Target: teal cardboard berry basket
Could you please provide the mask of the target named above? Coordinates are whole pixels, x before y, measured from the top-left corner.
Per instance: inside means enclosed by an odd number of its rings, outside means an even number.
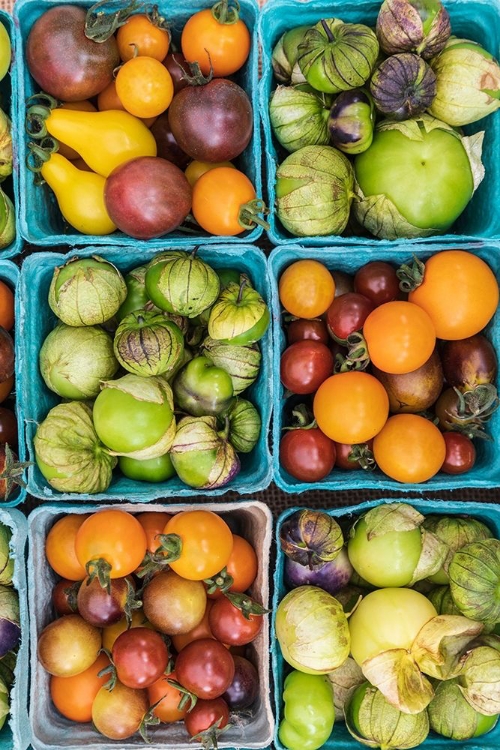
[[[355,251],[341,253],[335,248],[305,248],[292,245],[274,248],[269,259],[269,266],[272,288],[274,407],[272,447],[274,481],[283,490],[290,493],[299,493],[309,490],[358,490],[365,488],[406,492],[411,491],[418,492],[457,489],[465,487],[491,488],[500,486],[500,410],[494,413],[486,428],[492,440],[475,440],[477,459],[474,467],[467,473],[460,475],[448,475],[441,472],[422,484],[402,484],[386,476],[378,468],[374,471],[348,471],[336,468],[324,479],[315,483],[300,482],[285,471],[279,462],[279,447],[283,427],[287,426],[284,420],[285,390],[280,381],[280,357],[286,346],[286,338],[282,323],[282,316],[278,290],[278,283],[281,275],[290,264],[299,259],[313,259],[323,263],[331,270],[338,270],[351,274],[368,262],[374,260],[373,250],[366,246]],[[432,245],[428,244],[398,247],[383,246],[377,247],[376,259],[391,263],[397,267],[414,255],[423,260],[440,251],[450,249],[445,245]],[[469,250],[480,257],[491,267],[497,278],[500,278],[500,244],[490,243],[461,244],[460,250]],[[484,332],[493,345],[498,355],[500,351],[500,308]]]
[[[21,354],[19,364],[22,380],[19,395],[30,460],[35,461],[33,441],[37,425],[61,399],[46,387],[39,370],[38,361],[41,345],[56,323],[56,318],[48,306],[48,291],[55,267],[62,265],[69,258],[98,255],[115,264],[123,274],[148,262],[157,254],[153,249],[141,250],[86,247],[79,251],[73,251],[68,256],[45,252],[36,253],[28,257],[23,264],[20,284],[22,300],[20,334]],[[176,477],[166,482],[154,484],[127,479],[115,470],[113,481],[106,492],[93,495],[60,493],[52,489],[34,463],[28,470],[28,491],[35,497],[57,501],[70,499],[80,501],[126,499],[136,502],[147,502],[157,498],[188,497],[203,495],[217,496],[232,490],[242,494],[252,493],[265,489],[271,481],[271,462],[268,444],[268,434],[272,405],[271,333],[269,329],[260,343],[262,358],[258,379],[244,394],[259,410],[262,422],[261,434],[256,447],[249,454],[240,454],[241,471],[228,485],[211,491],[191,489]],[[253,284],[270,306],[270,290],[265,259],[262,252],[252,246],[235,246],[211,245],[200,248],[199,256],[215,268],[234,268],[248,273]]]
[[[0,750],[25,750],[31,741],[31,735],[27,718],[29,659],[29,628],[26,577],[26,544],[28,529],[27,519],[18,509],[2,509],[0,511],[0,522],[10,528],[12,532],[10,543],[11,555],[14,560],[13,586],[18,591],[21,638],[14,674],[14,682],[10,694],[10,715],[0,731]]]
[[[341,523],[354,521],[356,516],[382,503],[408,502],[422,514],[467,515],[483,522],[490,528],[496,538],[500,538],[500,506],[487,503],[473,503],[460,501],[428,500],[384,499],[360,503],[354,507],[332,509],[326,506],[325,511]],[[284,660],[276,637],[275,614],[280,601],[288,591],[284,581],[284,566],[285,556],[280,548],[279,539],[282,525],[295,511],[303,509],[298,507],[285,510],[278,519],[276,529],[277,551],[277,562],[274,575],[273,614],[271,633],[272,666],[274,682],[274,699],[276,722],[275,746],[277,750],[286,750],[278,736],[279,725],[283,717],[283,702],[282,697],[284,680],[290,669]],[[497,750],[500,744],[500,722],[492,731],[476,739],[458,742],[439,736],[431,731],[427,739],[419,746],[426,750],[451,750],[458,747],[470,750]],[[336,721],[330,739],[322,746],[327,750],[355,750],[361,746],[348,732],[343,722]]]
[[[77,245],[99,244],[107,246],[146,247],[190,246],[200,238],[205,243],[219,243],[222,239],[197,229],[187,231],[177,230],[160,238],[143,241],[133,239],[118,231],[108,236],[87,236],[79,233],[65,222],[60,212],[54,195],[47,185],[39,186],[34,185],[32,173],[26,169],[26,159],[28,136],[20,137],[18,158],[21,199],[20,204],[20,227],[22,236],[33,245],[54,246],[58,244]],[[257,25],[258,7],[255,0],[240,0],[241,17],[248,27],[252,37],[250,56],[242,69],[235,74],[234,79],[246,91],[252,103],[253,111],[253,137],[245,150],[235,161],[235,165],[245,173],[254,185],[257,195],[261,196],[261,148],[258,106],[258,62]],[[18,100],[15,118],[17,133],[25,133],[25,102],[28,97],[41,91],[31,76],[26,63],[25,50],[27,38],[34,23],[45,11],[54,6],[53,0],[17,0],[14,6],[17,50],[16,71],[18,82]],[[207,0],[187,0],[174,4],[161,0],[157,3],[160,13],[169,20],[174,43],[179,47],[180,34],[185,23],[192,14],[213,4]],[[234,242],[247,243],[255,241],[262,234],[262,228],[258,226],[234,238]],[[88,0],[70,0],[70,4],[89,9],[93,3]],[[109,3],[109,9],[113,11],[128,5],[124,0]]]
[[[15,294],[15,324],[12,332],[15,346],[15,383],[13,391],[3,405],[14,410],[16,415],[18,427],[18,437],[17,456],[22,463],[26,460],[26,449],[19,395],[24,377],[23,359],[21,345],[20,325],[21,317],[21,296],[19,290],[19,269],[9,260],[0,259],[0,280],[7,284]],[[1,503],[3,508],[16,506],[24,501],[26,497],[26,490],[19,486],[12,491],[11,498]]]
[[[360,23],[374,27],[382,0],[348,0],[344,2],[330,2],[326,0],[311,0],[307,3],[294,0],[270,0],[263,7],[259,20],[259,38],[262,49],[262,75],[260,83],[260,107],[265,139],[266,171],[268,205],[274,208],[276,196],[275,185],[277,167],[288,154],[273,137],[269,114],[269,100],[276,86],[272,68],[272,53],[275,45],[284,32],[298,26],[315,24],[322,18],[337,17],[348,23]],[[484,129],[483,160],[486,170],[485,177],[466,209],[448,232],[440,237],[431,237],[417,240],[420,242],[455,242],[461,239],[494,238],[500,237],[500,217],[497,207],[500,191],[500,164],[497,157],[500,147],[500,114],[499,111],[463,129],[468,136]],[[500,47],[500,0],[442,0],[450,15],[453,35],[481,43],[493,56],[498,56]],[[270,225],[269,238],[275,244],[288,244],[294,241],[306,246],[319,246],[328,247],[352,245],[377,246],[385,242],[370,235],[356,236],[313,236],[296,238],[284,228],[273,209],[268,219]],[[398,239],[397,244],[410,243],[415,241]]]
[[[0,106],[12,121],[13,173],[0,184],[2,188],[14,204],[16,227],[16,236],[14,241],[0,251],[0,259],[10,258],[21,252],[23,243],[19,225],[19,188],[18,184],[19,176],[19,143],[22,138],[22,132],[15,127],[15,114],[17,107],[17,98],[18,90],[16,60],[16,39],[12,15],[0,9],[0,21],[5,27],[11,40],[12,58],[10,70],[0,83]]]

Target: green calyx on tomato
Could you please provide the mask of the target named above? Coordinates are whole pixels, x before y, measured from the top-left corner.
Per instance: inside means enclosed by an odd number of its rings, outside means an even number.
[[[173,384],[173,389],[177,403],[181,409],[196,417],[208,415],[216,416],[227,410],[233,398],[233,386],[231,377],[224,369],[215,366],[209,358],[201,356],[193,359],[184,366],[177,375]]]
[[[257,290],[253,289],[245,277],[240,284],[230,282],[220,295],[211,312],[208,327],[210,337],[222,343],[245,346],[259,341],[264,335],[270,323],[270,313],[267,305]]]
[[[284,717],[279,728],[279,740],[289,750],[316,750],[324,745],[330,736],[334,725],[335,716],[332,685],[326,676],[307,674],[294,670],[285,678],[283,698],[285,704],[284,711]]]

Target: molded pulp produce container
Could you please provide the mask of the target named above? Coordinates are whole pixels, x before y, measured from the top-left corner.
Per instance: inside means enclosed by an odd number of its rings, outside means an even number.
[[[9,258],[21,252],[23,243],[19,224],[19,189],[18,184],[19,174],[18,170],[19,162],[19,140],[22,136],[24,129],[20,131],[15,129],[15,114],[17,106],[17,93],[18,93],[15,43],[14,22],[11,14],[0,9],[0,20],[5,27],[11,40],[12,54],[12,63],[9,71],[0,83],[0,106],[13,122],[12,132],[13,138],[13,174],[1,183],[1,187],[7,194],[14,204],[16,220],[16,237],[12,243],[0,251],[0,258]]]
[[[282,273],[293,262],[300,259],[314,259],[325,264],[331,270],[339,270],[353,275],[358,268],[373,260],[382,260],[398,266],[411,260],[413,254],[424,261],[437,252],[451,248],[445,245],[428,245],[401,246],[379,246],[376,253],[368,247],[347,250],[343,253],[334,248],[315,249],[290,246],[275,248],[271,254],[269,261],[273,300],[273,363],[274,383],[273,402],[274,408],[273,431],[273,460],[274,480],[279,487],[287,492],[299,493],[308,490],[357,490],[363,488],[403,491],[441,490],[465,487],[498,487],[500,483],[500,410],[496,411],[485,427],[493,440],[474,440],[478,458],[475,465],[468,473],[456,476],[439,473],[429,480],[420,484],[403,484],[391,479],[380,471],[342,470],[335,467],[330,475],[321,481],[309,484],[295,479],[281,467],[279,459],[279,444],[282,433],[285,390],[280,381],[280,357],[286,346],[286,337],[282,324],[281,308],[278,291],[278,283]],[[491,242],[460,245],[460,250],[469,250],[489,264],[498,279],[500,275],[500,247]],[[500,308],[484,332],[500,356]]]
[[[500,538],[500,506],[487,503],[475,503],[457,501],[396,499],[390,499],[363,502],[350,508],[325,509],[328,513],[340,521],[354,521],[357,516],[370,509],[383,503],[407,502],[424,515],[434,514],[467,515],[483,522],[490,528],[496,538]],[[476,739],[458,742],[447,739],[431,732],[425,742],[418,746],[426,750],[451,750],[458,748],[465,750],[497,750],[500,745],[500,722],[494,730]],[[283,704],[282,697],[284,680],[290,669],[282,657],[280,647],[276,637],[274,616],[271,631],[272,666],[274,682],[276,726],[275,747],[279,750],[286,750],[278,738],[279,725],[283,717]],[[293,513],[302,508],[291,508],[282,513],[277,521],[276,535],[278,550],[274,580],[273,613],[275,613],[279,603],[288,591],[284,582],[284,565],[285,555],[280,549],[279,540],[280,530],[285,520]],[[363,746],[349,734],[343,722],[336,721],[330,739],[322,746],[327,750],[358,750]]]
[[[274,46],[285,31],[301,25],[313,25],[323,18],[337,17],[348,23],[360,23],[374,27],[382,0],[349,0],[345,2],[325,0],[310,0],[304,3],[293,0],[271,0],[263,6],[259,21],[259,37],[262,47],[262,77],[260,83],[260,104],[265,137],[268,205],[273,208],[275,200],[275,182],[276,168],[288,154],[273,137],[269,116],[269,101],[276,84],[273,74],[271,60]],[[465,133],[469,135],[484,130],[483,159],[487,174],[465,211],[445,236],[421,239],[417,242],[456,241],[461,235],[463,239],[500,237],[500,215],[497,208],[500,197],[500,163],[497,156],[500,149],[500,113],[497,112],[482,120],[465,127]],[[500,46],[500,0],[442,0],[451,17],[452,32],[455,36],[471,39],[483,45],[489,52],[498,57]],[[269,237],[275,245],[294,241],[311,246],[325,246],[353,244],[369,246],[379,245],[383,242],[370,235],[343,237],[334,236],[295,238],[281,224],[274,211],[268,218],[270,225]]]
[[[51,602],[51,592],[57,578],[45,558],[45,542],[48,531],[59,518],[68,513],[78,514],[98,511],[113,506],[45,505],[32,512],[29,517],[29,579],[28,584],[30,611],[31,666],[30,718],[33,736],[32,743],[35,750],[53,750],[58,747],[67,750],[78,750],[83,747],[99,750],[113,750],[118,745],[100,734],[89,724],[77,724],[62,717],[53,706],[49,691],[49,675],[37,661],[37,639],[45,626],[54,619]],[[272,516],[267,506],[257,501],[236,503],[210,503],[182,505],[150,505],[147,511],[175,513],[185,510],[206,509],[221,515],[235,531],[243,536],[255,547],[259,561],[258,575],[249,592],[267,608],[269,600],[270,547],[272,532]],[[220,748],[264,748],[271,742],[274,722],[270,704],[270,668],[268,615],[265,615],[264,626],[261,633],[250,647],[252,660],[260,675],[260,693],[254,708],[241,714],[241,720],[221,736],[219,743]],[[170,725],[163,724],[149,730],[150,744],[146,746],[139,734],[119,743],[120,750],[129,750],[140,747],[160,747],[166,750],[192,750],[193,746],[181,721]],[[141,508],[126,504],[119,507],[131,513],[139,513]]]
[[[15,382],[14,391],[2,405],[15,410],[18,426],[18,443],[17,454],[20,461],[26,461],[26,451],[25,440],[19,395],[24,377],[24,369],[22,365],[21,336],[20,332],[21,310],[21,295],[18,288],[19,270],[10,260],[0,260],[0,279],[8,285],[15,293],[15,323],[12,332],[15,345]],[[14,489],[10,499],[1,503],[2,507],[11,507],[16,506],[25,500],[26,490],[21,487]],[[11,401],[16,396],[15,406]]]
[[[220,237],[209,235],[202,230],[185,232],[177,230],[161,238],[144,241],[137,241],[118,231],[105,237],[83,235],[67,224],[60,213],[54,195],[46,184],[42,187],[34,185],[33,176],[25,167],[26,145],[29,139],[27,135],[19,142],[20,188],[21,195],[20,216],[20,226],[23,237],[33,244],[49,246],[60,244],[79,245],[94,244],[127,246],[133,248],[140,246],[160,248],[193,244],[193,236],[202,238],[205,243],[219,243]],[[241,19],[247,24],[252,37],[250,57],[241,70],[234,77],[235,81],[244,88],[251,100],[253,108],[254,130],[252,139],[243,154],[235,160],[235,165],[247,175],[253,184],[259,197],[261,193],[261,149],[257,87],[258,78],[257,7],[256,0],[240,0]],[[53,0],[17,0],[13,10],[17,31],[17,48],[18,104],[16,122],[18,133],[25,133],[25,102],[28,97],[41,91],[39,87],[29,73],[25,59],[25,46],[30,30],[34,23],[43,13],[56,4]],[[188,18],[196,12],[214,4],[206,0],[184,0],[174,4],[161,0],[157,4],[160,12],[171,24],[173,40],[179,49],[180,34]],[[234,242],[253,242],[262,234],[262,228],[257,226],[250,231],[246,231],[234,238]],[[70,0],[69,4],[81,6],[87,9],[93,4],[87,0]],[[109,9],[113,11],[128,5],[125,1],[109,3]]]
[[[27,718],[29,657],[28,635],[29,631],[28,609],[26,585],[26,564],[25,551],[28,528],[27,519],[18,509],[2,509],[0,511],[0,522],[12,529],[12,536],[10,541],[11,555],[15,561],[13,580],[13,586],[18,591],[19,599],[21,634],[21,640],[14,673],[14,683],[10,692],[10,714],[0,732],[0,750],[25,750],[31,741],[29,725]]]
[[[150,261],[159,252],[152,249],[102,248],[88,247],[65,256],[54,253],[42,252],[31,255],[24,260],[21,276],[20,344],[22,348],[18,363],[18,371],[23,373],[20,397],[30,460],[34,460],[33,438],[38,424],[45,418],[49,410],[62,400],[47,388],[41,376],[38,363],[39,353],[43,341],[56,324],[56,318],[48,306],[48,291],[55,267],[62,265],[70,258],[98,255],[115,264],[123,274]],[[262,427],[258,444],[250,454],[240,454],[242,465],[240,473],[227,486],[211,491],[200,491],[190,488],[175,477],[167,482],[155,484],[130,480],[115,472],[115,477],[107,491],[96,495],[59,493],[50,487],[34,464],[28,471],[29,492],[36,497],[55,501],[71,499],[80,501],[120,499],[128,499],[135,502],[146,502],[162,497],[190,497],[202,494],[220,495],[232,489],[242,494],[255,492],[265,489],[271,481],[271,462],[268,444],[268,433],[272,406],[271,329],[260,342],[262,356],[260,373],[256,382],[244,393],[244,397],[255,403],[261,415]],[[271,306],[271,296],[265,258],[261,251],[251,246],[212,246],[201,248],[198,256],[216,268],[231,267],[248,273],[253,284]]]

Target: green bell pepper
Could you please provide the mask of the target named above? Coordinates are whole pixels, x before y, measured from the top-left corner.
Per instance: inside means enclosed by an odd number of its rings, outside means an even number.
[[[332,685],[326,676],[307,674],[294,670],[285,678],[283,695],[284,705],[284,717],[279,728],[279,741],[290,750],[318,750],[328,739],[333,729],[335,716]]]

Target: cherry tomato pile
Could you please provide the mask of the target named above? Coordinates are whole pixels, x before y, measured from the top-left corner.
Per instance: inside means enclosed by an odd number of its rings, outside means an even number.
[[[172,515],[162,511],[132,514],[119,509],[108,509],[89,514],[72,514],[59,517],[47,535],[45,549],[47,561],[61,579],[54,587],[52,601],[57,617],[41,632],[38,643],[38,660],[50,674],[50,693],[55,707],[65,718],[82,723],[92,721],[98,732],[111,739],[125,739],[140,731],[146,737],[148,725],[184,721],[187,734],[204,742],[206,747],[216,746],[217,735],[228,725],[232,713],[252,707],[259,692],[259,676],[245,649],[262,631],[264,608],[246,593],[256,579],[258,568],[256,551],[245,538],[233,532],[222,516],[207,510],[187,510]]]
[[[485,425],[499,404],[496,390],[497,356],[484,330],[497,310],[499,295],[497,279],[485,261],[468,251],[452,250],[436,253],[423,263],[417,259],[399,268],[382,260],[367,263],[352,276],[328,268],[317,260],[301,259],[286,268],[279,281],[279,294],[287,326],[288,345],[281,357],[280,377],[290,399],[285,408],[285,429],[280,444],[280,465],[297,480],[312,482],[326,478],[332,470],[379,469],[390,478],[403,483],[422,483],[440,472],[460,474],[474,467],[476,452],[473,440],[489,437]]]
[[[146,6],[145,12],[127,16],[66,5],[51,7],[31,27],[26,44],[26,61],[29,72],[42,91],[27,100],[28,168],[40,175],[54,193],[64,219],[76,230],[87,235],[108,235],[118,229],[131,237],[148,240],[176,230],[189,216],[195,227],[214,235],[235,236],[263,221],[257,215],[264,209],[249,178],[233,164],[250,143],[254,126],[251,99],[240,85],[228,77],[240,71],[250,55],[251,37],[245,22],[239,18],[239,5],[221,0],[213,7],[194,13],[183,27],[179,41],[182,52],[175,51],[169,29],[175,20],[161,16],[156,5]]]

